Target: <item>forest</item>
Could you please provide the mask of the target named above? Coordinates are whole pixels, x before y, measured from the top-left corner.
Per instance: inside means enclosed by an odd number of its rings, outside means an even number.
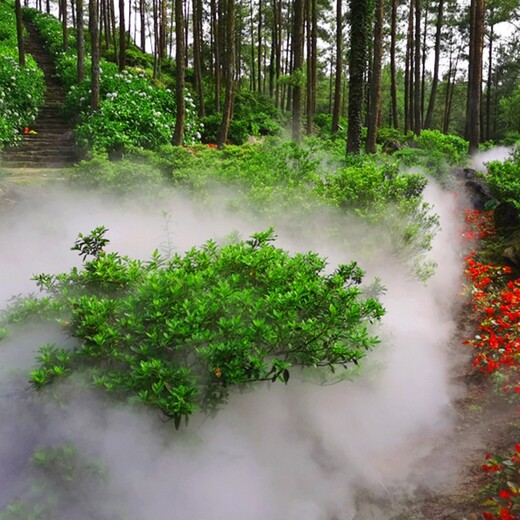
[[[131,70],[131,80],[139,70],[156,87],[171,89],[171,95],[151,100],[148,108],[175,118],[171,137],[142,107],[133,118],[147,121],[154,136],[122,136],[109,146],[141,145],[149,139],[146,148],[167,142],[178,144],[194,141],[241,144],[250,136],[266,136],[286,131],[297,143],[304,135],[343,136],[348,153],[376,153],[377,145],[421,135],[422,129],[453,133],[466,139],[473,153],[481,143],[500,142],[512,143],[519,138],[518,36],[519,8],[515,0],[488,3],[473,1],[469,4],[453,0],[396,2],[375,1],[327,2],[315,0],[287,2],[281,0],[189,2],[146,1],[132,2],[101,0],[84,6],[82,2],[36,3],[39,12],[57,14],[61,24],[61,33],[55,21],[33,12],[36,24],[45,26],[44,37],[58,60],[58,72],[67,88],[77,85],[82,94],[69,95],[68,108],[71,114],[80,115],[80,136],[93,144],[96,125],[130,126],[118,104],[125,101],[110,99],[120,73]],[[118,123],[89,117],[88,109],[117,113]],[[117,95],[139,95],[144,85],[131,85]],[[19,37],[20,62],[23,58],[23,38]],[[92,97],[83,96],[87,80]]]
[[[155,520],[162,517],[195,520],[398,520],[403,519],[514,520],[520,516],[520,85],[520,3],[516,0],[103,0],[0,0],[0,416],[0,520]]]

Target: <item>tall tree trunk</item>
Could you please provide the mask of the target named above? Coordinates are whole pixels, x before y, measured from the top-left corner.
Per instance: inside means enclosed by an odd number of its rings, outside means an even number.
[[[76,27],[76,9],[75,0],[70,0],[71,11],[72,25],[74,27]]]
[[[108,4],[109,10],[110,21],[111,25],[112,43],[114,51],[115,60],[118,66],[120,61],[119,56],[119,52],[117,38],[117,34],[115,8],[115,4],[114,0],[109,0]]]
[[[61,0],[62,10],[62,28],[63,46],[63,50],[65,53],[68,49],[68,30],[67,23],[68,19],[67,12],[68,12],[67,5],[67,1],[65,0]]]
[[[397,129],[399,125],[398,124],[397,92],[396,67],[396,49],[397,27],[397,0],[392,0],[391,23],[391,32],[390,55],[391,92],[391,108],[392,126]]]
[[[99,109],[100,101],[100,52],[98,0],[89,0],[89,29],[91,40],[91,108],[95,111]]]
[[[262,0],[259,0],[258,15],[258,25],[257,32],[258,36],[257,59],[257,77],[258,91],[262,94],[262,57],[263,49],[262,28],[263,17],[262,8]]]
[[[256,90],[256,67],[255,65],[256,61],[254,40],[255,42],[254,33],[254,5],[253,0],[250,0],[250,22],[251,54],[251,89],[254,93]]]
[[[153,20],[153,31],[154,35],[153,40],[153,79],[157,79],[159,76],[159,64],[160,60],[159,57],[159,21],[158,4],[158,0],[152,0]]]
[[[424,18],[422,38],[421,61],[421,93],[420,97],[421,101],[420,103],[421,107],[420,111],[421,117],[421,129],[424,121],[425,107],[425,99],[426,77],[426,69],[427,49],[428,15],[429,0],[426,0],[425,6],[423,10],[424,14]]]
[[[434,110],[436,101],[437,92],[439,77],[440,53],[441,49],[441,41],[443,21],[443,14],[444,0],[439,0],[436,25],[435,47],[434,52],[434,66],[431,91],[429,101],[424,127],[428,129],[432,127]]]
[[[119,0],[119,63],[119,70],[122,71],[125,69],[126,63],[126,44],[125,21],[125,4],[124,0]]]
[[[348,111],[347,154],[359,154],[361,150],[362,138],[362,116],[364,85],[364,78],[366,66],[367,17],[368,13],[368,6],[366,0],[350,0],[350,10],[351,44],[349,62],[349,90]]]
[[[303,0],[294,0],[294,10],[292,36],[293,62],[292,75],[293,80],[292,85],[292,139],[299,143],[301,139],[302,93],[303,70],[302,68],[303,62],[303,15],[304,7]]]
[[[167,7],[166,0],[160,0],[160,24],[159,47],[159,57],[162,61],[166,58],[167,38]]]
[[[146,7],[145,0],[140,0],[139,4],[140,24],[140,47],[143,52],[145,52],[146,44],[146,28],[145,13]]]
[[[217,112],[221,112],[221,100],[220,96],[221,92],[221,48],[220,44],[221,40],[220,27],[221,23],[218,14],[217,4],[216,0],[211,0],[211,12],[212,26],[214,49],[213,48],[214,63],[215,107]]]
[[[205,112],[204,93],[202,75],[202,0],[193,0],[193,45],[194,67],[194,71],[195,87],[197,92],[199,103],[199,110],[198,111],[199,117],[205,117]]]
[[[173,144],[177,146],[182,145],[184,137],[185,110],[184,87],[184,76],[185,72],[184,65],[184,56],[185,52],[184,43],[185,43],[184,36],[184,25],[183,0],[175,0],[175,22],[176,44],[176,121],[173,139]]]
[[[414,0],[410,0],[409,5],[408,27],[407,34],[406,56],[405,63],[405,95],[404,99],[405,117],[405,133],[413,128],[413,112],[414,114],[413,89],[414,61],[414,47],[413,43],[414,19]]]
[[[308,0],[309,31],[308,38],[310,43],[309,47],[308,64],[307,93],[307,134],[310,135],[312,133],[314,124],[314,116],[316,105],[317,75],[317,32],[318,28],[317,21],[317,0]]]
[[[414,121],[413,128],[415,135],[419,135],[421,130],[422,124],[421,99],[421,0],[415,0],[415,27],[414,74]]]
[[[379,124],[380,103],[381,93],[381,77],[383,49],[383,34],[384,12],[384,0],[376,0],[374,32],[374,54],[372,68],[372,80],[370,86],[370,96],[371,100],[370,105],[368,130],[366,146],[367,153],[376,153],[376,148],[377,132]]]
[[[484,0],[471,0],[471,18],[473,22],[470,26],[470,53],[468,77],[468,81],[467,125],[467,133],[466,137],[469,142],[469,152],[474,153],[478,151],[480,140],[480,116],[482,73],[483,38],[484,30]]]
[[[488,68],[486,91],[486,108],[485,135],[485,139],[489,141],[491,138],[491,102],[492,82],[493,60],[494,29],[494,23],[491,23],[490,26],[489,37],[488,60],[487,64]],[[493,20],[494,16],[494,10],[491,8],[490,19]]]
[[[331,133],[337,133],[339,126],[341,103],[341,95],[343,64],[343,23],[342,0],[336,0],[336,64],[335,77],[334,100],[332,116],[332,124]]]
[[[23,35],[22,7],[20,0],[15,0],[15,5],[16,23],[17,33],[18,55],[18,61],[20,66],[25,66],[25,51]]]
[[[76,0],[76,7],[77,13],[76,17],[77,25],[76,23],[77,39],[77,80],[80,84],[85,78],[85,50],[84,27],[84,11],[83,0]]]
[[[234,69],[235,63],[235,7],[234,0],[227,0],[226,25],[226,29],[225,76],[225,99],[223,115],[218,144],[219,148],[223,148],[227,141],[232,112],[234,97],[234,91],[235,73]]]
[[[276,54],[276,62],[275,83],[276,81],[275,90],[275,104],[278,109],[281,105],[280,100],[280,89],[279,80],[281,76],[282,64],[282,28],[281,24],[282,14],[282,0],[274,0],[275,4],[274,8],[276,13],[275,22],[274,22],[277,29]]]

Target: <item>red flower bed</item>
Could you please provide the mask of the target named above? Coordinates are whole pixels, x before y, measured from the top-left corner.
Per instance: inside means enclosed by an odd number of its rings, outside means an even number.
[[[465,264],[466,289],[470,296],[470,301],[477,323],[477,333],[474,338],[462,341],[477,350],[472,365],[488,376],[491,376],[500,389],[511,400],[520,399],[520,278],[511,279],[511,269],[506,266],[498,266],[479,262],[476,257],[476,253],[472,252],[466,257]],[[520,519],[520,444],[517,444],[513,454],[506,456],[488,454],[482,469],[490,478],[489,488],[491,497],[483,504],[487,510],[481,516],[487,520],[511,520]],[[468,240],[480,239],[493,236],[495,232],[493,227],[492,212],[466,211],[465,218],[468,227],[462,234]]]

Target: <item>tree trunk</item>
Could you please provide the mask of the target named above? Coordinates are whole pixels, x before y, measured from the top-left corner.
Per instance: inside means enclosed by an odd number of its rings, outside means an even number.
[[[160,0],[159,9],[160,22],[159,27],[159,48],[158,52],[160,60],[164,60],[166,56],[167,40],[167,7],[166,0]]]
[[[263,50],[262,31],[262,24],[263,20],[262,15],[262,0],[259,0],[258,17],[258,27],[257,32],[258,36],[257,59],[257,79],[258,91],[262,94],[262,54]]]
[[[184,137],[185,110],[184,89],[184,76],[185,72],[184,65],[184,57],[185,53],[184,42],[184,21],[183,4],[182,0],[175,0],[175,22],[176,44],[176,121],[173,139],[173,144],[177,146],[182,145]]]
[[[139,4],[140,22],[140,47],[143,52],[145,52],[146,44],[146,33],[145,10],[146,6],[145,4],[145,0],[140,0]]]
[[[409,7],[407,38],[405,66],[405,73],[404,77],[405,85],[404,105],[405,111],[405,133],[413,128],[413,91],[414,51],[413,40],[414,18],[414,0],[410,0]]]
[[[154,34],[153,41],[153,79],[157,79],[159,76],[159,36],[158,38],[159,33],[158,4],[158,0],[152,0],[153,16],[153,30]]]
[[[126,44],[125,21],[125,4],[124,0],[119,0],[119,48],[119,70],[122,71],[125,69],[126,63]]]
[[[421,130],[422,124],[421,99],[421,22],[421,0],[415,0],[415,27],[414,74],[414,121],[413,128],[415,135],[419,135]]]
[[[350,0],[351,44],[349,62],[349,89],[348,112],[347,153],[359,154],[361,150],[362,138],[362,116],[364,85],[364,77],[366,70],[366,59],[367,21],[368,8],[366,0]]]
[[[303,70],[302,71],[303,59],[303,11],[304,7],[303,0],[294,0],[294,10],[292,36],[293,62],[292,77],[292,139],[299,143],[301,139],[302,92]]]
[[[19,66],[25,66],[25,51],[23,35],[22,7],[20,0],[15,0],[15,5],[16,23],[17,33],[18,55]]]
[[[202,69],[202,0],[193,0],[193,41],[194,71],[195,87],[197,92],[199,104],[199,108],[198,112],[200,118],[205,116],[204,90],[203,88]]]
[[[77,13],[76,17],[77,25],[76,23],[77,39],[77,80],[80,84],[85,78],[85,50],[84,27],[84,11],[83,0],[76,0],[76,7]]]
[[[226,143],[231,119],[234,96],[234,91],[235,73],[234,69],[235,63],[235,7],[234,0],[227,0],[226,25],[226,37],[225,68],[226,72],[225,77],[225,99],[223,115],[218,144],[219,148],[223,148]]]
[[[469,142],[469,152],[474,153],[478,151],[480,140],[480,115],[482,72],[483,39],[484,29],[484,0],[472,0],[471,5],[471,18],[473,22],[470,25],[470,53],[468,77],[468,83],[467,126],[467,133],[466,137]]]
[[[424,126],[427,129],[431,128],[432,126],[439,78],[439,71],[442,29],[443,21],[443,14],[444,0],[439,0],[437,16],[436,29],[434,57],[434,69],[433,73],[432,84],[429,101],[427,113]]]
[[[337,132],[339,128],[340,113],[341,105],[341,96],[343,61],[343,25],[342,0],[336,0],[336,63],[335,78],[334,99],[332,117],[332,122],[331,133],[333,134]]]
[[[397,129],[399,125],[398,124],[397,92],[396,69],[396,62],[395,58],[396,52],[397,21],[397,0],[392,0],[391,23],[391,33],[390,56],[391,91],[391,108],[392,126]]]
[[[314,117],[316,105],[317,77],[317,33],[318,29],[317,10],[317,0],[309,0],[310,11],[308,15],[310,18],[310,32],[309,36],[310,43],[308,60],[309,64],[307,95],[307,134],[310,135],[312,133],[314,124]]]
[[[374,54],[372,68],[372,80],[370,86],[370,105],[368,130],[366,146],[367,153],[376,153],[376,148],[377,132],[379,124],[380,103],[381,93],[381,77],[383,49],[383,34],[384,12],[384,0],[376,0],[374,32]]]
[[[67,1],[65,0],[61,0],[62,8],[62,28],[63,46],[63,50],[65,53],[68,49],[68,30],[67,23],[68,19],[67,12]]]
[[[220,18],[218,17],[218,13],[216,0],[211,0],[211,10],[212,28],[214,48],[213,50],[214,60],[214,64],[215,106],[217,112],[221,112],[221,102],[220,98],[221,84],[221,62],[220,43],[221,39],[220,30]]]
[[[250,27],[251,49],[251,89],[254,93],[256,90],[256,67],[255,65],[256,61],[254,40],[255,42],[254,33],[254,7],[253,0],[250,0]]]
[[[98,2],[97,0],[89,0],[89,30],[91,38],[91,108],[95,111],[99,109],[100,101],[100,44],[99,35]]]
[[[485,133],[485,139],[489,141],[491,138],[491,101],[492,81],[493,59],[494,30],[494,25],[492,22],[490,26],[489,37],[488,62],[487,64],[488,68],[487,80],[486,101],[486,110]],[[490,18],[493,19],[494,15],[492,8]]]

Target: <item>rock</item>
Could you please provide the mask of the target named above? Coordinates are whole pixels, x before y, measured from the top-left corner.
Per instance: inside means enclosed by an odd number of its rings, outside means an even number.
[[[390,155],[397,151],[401,150],[403,146],[402,145],[399,140],[395,139],[390,139],[384,143],[382,148],[383,152],[384,153]]]
[[[511,204],[506,202],[502,202],[495,208],[494,215],[494,223],[495,227],[499,232],[520,226],[520,216],[519,212],[517,208]]]
[[[503,258],[507,260],[511,265],[518,269],[520,268],[520,230],[517,230],[506,240],[502,254]]]
[[[487,203],[493,200],[491,193],[486,183],[478,174],[476,170],[469,168],[456,168],[454,172],[455,177],[459,183],[463,186],[469,198],[469,202],[475,210],[484,210]]]
[[[503,252],[503,257],[509,262],[518,268],[520,265],[520,240],[518,242],[506,248]]]

